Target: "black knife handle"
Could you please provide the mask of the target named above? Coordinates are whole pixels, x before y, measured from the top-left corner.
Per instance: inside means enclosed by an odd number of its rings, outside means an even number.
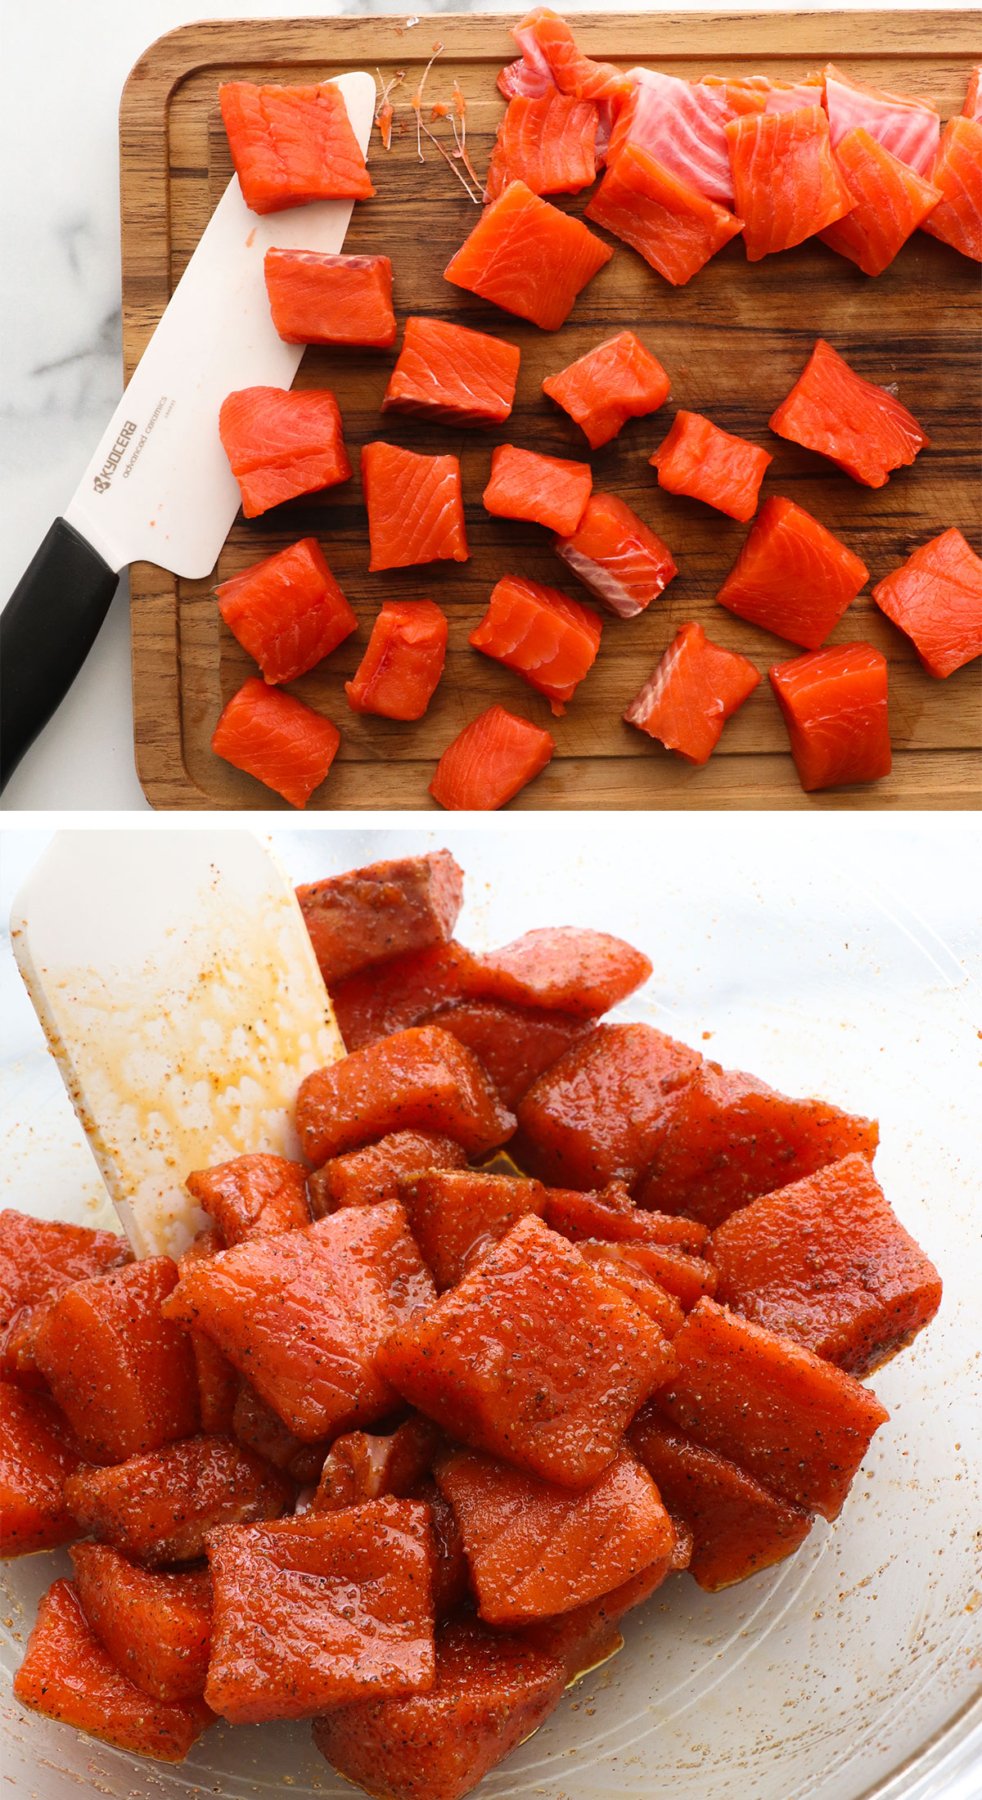
[[[0,617],[0,790],[6,784],[27,749],[63,700],[85,661],[106,616],[119,577],[73,527],[60,517],[54,522]]]

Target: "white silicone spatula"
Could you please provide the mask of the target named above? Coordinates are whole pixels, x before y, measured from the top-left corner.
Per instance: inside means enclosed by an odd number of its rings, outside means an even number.
[[[205,1221],[182,1185],[188,1172],[248,1151],[298,1154],[292,1107],[304,1075],[345,1053],[294,890],[267,850],[247,831],[59,832],[15,898],[11,924],[15,956],[80,1121],[136,1255],[178,1254]]]

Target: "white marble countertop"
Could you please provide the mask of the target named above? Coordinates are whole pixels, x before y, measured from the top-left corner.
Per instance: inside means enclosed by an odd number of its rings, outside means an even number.
[[[94,7],[74,0],[34,0],[30,6],[7,8],[4,23],[6,181],[0,204],[0,341],[4,346],[5,380],[0,415],[0,469],[5,527],[0,539],[0,595],[9,594],[54,517],[64,508],[117,397],[121,386],[117,138],[117,105],[126,74],[151,40],[197,16],[189,0],[98,0]],[[10,781],[0,808],[9,811],[147,808],[132,763],[128,594],[124,580],[94,650],[70,695]],[[207,17],[322,15],[326,12],[403,12],[403,4],[311,6],[296,0],[208,0]],[[37,87],[10,72],[45,68],[43,134],[38,138]],[[430,0],[428,11],[505,10],[505,4],[487,7]],[[781,10],[788,0],[756,0],[756,10]]]

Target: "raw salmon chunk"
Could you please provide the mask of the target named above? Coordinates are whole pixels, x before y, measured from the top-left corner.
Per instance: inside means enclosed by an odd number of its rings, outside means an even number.
[[[659,485],[674,494],[693,497],[740,521],[747,522],[756,511],[761,483],[772,456],[759,446],[723,430],[701,414],[680,410],[667,436],[648,460],[657,472]]]
[[[939,150],[931,175],[932,182],[941,192],[942,198],[923,223],[923,229],[975,261],[982,262],[982,122],[972,118],[958,117],[948,121],[942,134]]]
[[[596,105],[552,89],[540,97],[531,98],[518,95],[511,99],[498,130],[488,169],[485,198],[491,202],[514,180],[520,180],[533,194],[575,193],[592,184],[596,174],[596,145],[598,114]]]
[[[612,163],[586,209],[586,216],[628,244],[673,286],[685,285],[727,243],[743,229],[743,221],[671,171],[638,144],[629,142]]]
[[[361,462],[371,553],[369,567],[372,572],[441,560],[466,561],[469,556],[464,519],[459,458],[453,455],[423,456],[380,440],[363,446]]]
[[[340,735],[333,723],[290,694],[270,686],[262,679],[250,678],[227,702],[214,731],[210,745],[215,754],[252,777],[299,809],[303,809],[317,787],[325,780],[340,745]]]
[[[788,728],[791,749],[802,787],[806,792],[882,779],[890,773],[892,763],[888,715],[888,669],[885,657],[868,643],[857,642],[813,653],[770,668],[769,679]]]
[[[506,576],[497,582],[490,596],[486,614],[469,636],[470,644],[516,672],[549,700],[552,712],[558,717],[597,658],[603,624],[593,611],[555,589],[521,576]]]
[[[306,1174],[302,1164],[275,1155],[255,1153],[188,1175],[186,1182],[189,1192],[216,1223],[226,1244],[231,1245],[272,1232],[293,1230],[310,1223],[306,1200]]]
[[[957,528],[951,528],[913,551],[908,560],[873,587],[873,599],[886,616],[911,639],[924,667],[934,676],[943,679],[982,653],[982,561]]]
[[[428,1510],[418,1502],[386,1498],[332,1514],[216,1531],[209,1540],[208,1553],[214,1596],[213,1636],[206,1695],[211,1708],[233,1723],[304,1717],[368,1694],[375,1698],[430,1689],[434,1679],[433,1553]]]
[[[634,1239],[608,1247],[608,1257],[612,1255],[632,1275],[638,1275],[656,1283],[687,1312],[704,1296],[715,1294],[717,1279],[715,1268],[701,1257],[687,1253],[673,1244]],[[643,1308],[652,1316],[659,1310],[649,1304]],[[547,1215],[553,1210],[547,1205]],[[588,1256],[587,1260],[596,1261],[594,1257]]]
[[[450,810],[495,810],[505,805],[549,763],[556,743],[549,732],[496,704],[472,720],[444,750],[428,790],[439,805]]]
[[[559,557],[584,585],[615,615],[624,619],[638,615],[662,592],[678,571],[669,548],[624,501],[610,493],[593,493],[578,529],[570,536],[557,538],[554,546]]]
[[[506,1001],[564,1010],[585,1020],[595,1017],[624,1000],[649,977],[653,969],[648,957],[620,938],[604,932],[575,927],[544,927],[530,930],[503,948],[483,954],[465,973],[465,985],[475,993]]]
[[[600,102],[606,100],[621,101],[631,90],[631,76],[612,64],[593,60],[580,50],[569,24],[549,8],[537,7],[512,28],[512,34],[522,50],[524,58],[535,67],[544,66],[555,85],[561,92]]]
[[[748,260],[753,261],[794,246],[829,227],[853,208],[854,200],[833,156],[827,115],[819,104],[788,111],[747,114],[731,121],[725,128],[730,147],[736,209],[744,223],[744,238]]]
[[[426,1018],[457,1038],[475,1054],[498,1093],[503,1105],[512,1111],[534,1081],[578,1040],[587,1028],[582,1020],[557,1011],[477,999],[455,1003]]]
[[[876,1122],[844,1112],[823,1100],[789,1098],[743,1072],[723,1070],[718,1064],[704,1063],[689,1082],[670,1096],[651,1134],[649,1164],[637,1190],[639,1206],[697,1219],[712,1228],[759,1196],[781,1188],[855,1151],[871,1161],[879,1142]]]
[[[831,1520],[837,1516],[871,1440],[889,1415],[872,1393],[853,1378],[806,1349],[753,1324],[709,1299],[702,1299],[671,1342],[680,1366],[658,1393],[658,1406],[685,1434],[734,1461],[779,1496]]]
[[[375,193],[366,168],[364,156],[355,137],[341,91],[333,81],[298,87],[262,86],[240,80],[220,85],[219,100],[229,145],[244,198],[251,211],[263,214],[328,198],[368,198]]]
[[[788,499],[773,496],[764,501],[735,564],[715,597],[719,603],[740,617],[808,649],[818,649],[868,579],[868,571],[862,561],[813,516]]]
[[[551,1185],[591,1190],[617,1178],[635,1179],[651,1162],[653,1136],[668,1096],[692,1077],[702,1060],[699,1054],[643,1023],[602,1025],[564,1055],[533,1085],[518,1107],[519,1132],[513,1150],[521,1166]]]
[[[328,389],[288,391],[277,387],[257,386],[231,393],[222,403],[219,418],[219,435],[240,490],[244,517],[252,518],[285,501],[339,484],[350,478],[351,468],[343,442],[341,416],[335,396]]]
[[[697,623],[684,623],[648,681],[624,713],[624,719],[696,765],[704,764],[716,747],[727,719],[744,703],[761,679],[749,660],[710,641]]]
[[[488,334],[429,317],[408,317],[402,345],[382,402],[382,411],[405,412],[450,423],[479,425],[503,423],[509,416],[513,406],[520,361],[519,347]]]
[[[910,1341],[933,1318],[941,1301],[941,1282],[932,1264],[897,1220],[865,1157],[855,1154],[820,1169],[803,1180],[758,1199],[729,1218],[714,1235],[710,1253],[719,1273],[718,1300],[754,1321],[809,1348],[857,1376],[863,1376]]]
[[[666,1337],[671,1338],[679,1328],[685,1315],[680,1301],[618,1247],[607,1243],[586,1239],[578,1241],[580,1252],[608,1284],[623,1293],[660,1328]]]
[[[82,1458],[72,1441],[64,1420],[48,1398],[40,1393],[28,1393],[8,1382],[0,1380],[0,1557],[6,1559],[54,1547],[77,1537],[78,1528],[64,1495],[64,1480],[77,1469]]]
[[[605,1662],[623,1646],[623,1638],[616,1626],[626,1613],[647,1600],[673,1570],[687,1566],[688,1542],[683,1527],[675,1532],[673,1551],[668,1558],[661,1557],[649,1567],[599,1599],[549,1620],[542,1620],[521,1630],[522,1641],[558,1659],[565,1667],[567,1686]]]
[[[394,1331],[382,1351],[382,1365],[390,1381],[407,1399],[461,1441],[563,1487],[583,1487],[593,1482],[616,1456],[625,1425],[653,1388],[670,1375],[673,1365],[670,1345],[650,1319],[603,1282],[573,1247],[533,1216],[525,1217],[435,1305]]]
[[[128,1556],[152,1565],[194,1561],[203,1556],[208,1533],[220,1525],[273,1517],[284,1511],[292,1495],[290,1484],[264,1461],[220,1436],[196,1436],[109,1468],[80,1470],[66,1482],[66,1497],[82,1527],[100,1541],[111,1543]]]
[[[559,330],[571,311],[578,294],[612,255],[612,251],[576,220],[531,192],[523,181],[512,181],[489,206],[444,271],[447,280],[546,330]]]
[[[662,1559],[667,1565],[674,1542],[674,1528],[650,1478],[629,1453],[622,1452],[591,1487],[577,1494],[478,1454],[456,1450],[437,1464],[437,1483],[458,1517],[481,1617],[492,1624],[515,1627],[569,1611],[600,1597]]]
[[[290,1430],[305,1443],[384,1417],[393,1404],[392,1391],[381,1372],[377,1353],[388,1332],[415,1308],[431,1300],[434,1292],[397,1202],[371,1208],[349,1207],[303,1230],[256,1238],[184,1273],[168,1307],[172,1315],[208,1333]]]
[[[161,1315],[161,1306],[178,1280],[177,1267],[170,1258],[159,1257],[132,1264],[96,1278],[76,1283],[47,1309],[37,1334],[35,1350],[38,1364],[86,1456],[98,1463],[114,1463],[192,1433],[198,1425],[197,1382],[193,1358],[185,1334]]]
[[[724,126],[732,114],[725,97],[714,87],[643,67],[630,71],[635,82],[629,99],[619,108],[607,153],[608,163],[614,163],[627,143],[639,146],[681,181],[685,181],[699,193],[726,207],[733,207],[732,175]]]
[[[700,1587],[710,1592],[718,1591],[784,1559],[798,1549],[811,1528],[812,1514],[768,1491],[758,1480],[724,1456],[689,1439],[659,1416],[656,1402],[645,1407],[631,1426],[629,1442],[654,1480],[663,1502],[674,1519],[682,1521],[692,1534],[691,1573]]]
[[[71,1552],[77,1592],[90,1627],[118,1669],[144,1693],[164,1703],[202,1698],[206,1678],[211,1630],[211,1586],[206,1570],[160,1571],[146,1569],[128,1559],[112,1546],[82,1541]]]
[[[851,212],[819,234],[824,243],[856,264],[867,276],[876,277],[887,269],[910,236],[938,204],[942,191],[877,142],[864,127],[858,126],[845,135],[835,147],[835,160],[856,202]]]
[[[547,1193],[538,1181],[467,1169],[447,1171],[427,1171],[400,1182],[400,1195],[415,1238],[439,1292],[455,1286],[472,1264],[508,1233],[519,1218],[542,1213]]]
[[[538,1727],[562,1698],[566,1677],[562,1663],[510,1635],[489,1631],[472,1622],[457,1622],[436,1635],[436,1679],[428,1692],[396,1698],[365,1700],[335,1708],[314,1722],[314,1744],[341,1775],[381,1800],[463,1800],[497,1764]]]
[[[315,666],[357,628],[357,618],[333,576],[314,538],[306,538],[236,575],[215,590],[221,616],[239,642],[259,665],[265,680],[272,684],[291,681]]]
[[[297,897],[327,986],[373,963],[450,939],[463,899],[463,872],[448,850],[440,850],[423,855],[385,861],[297,888]]]
[[[14,1679],[14,1694],[23,1706],[133,1754],[170,1762],[181,1762],[213,1717],[203,1702],[166,1702],[151,1699],[118,1669],[92,1631],[83,1613],[75,1583],[58,1579],[42,1598],[24,1659]]]
[[[295,1435],[274,1410],[258,1393],[248,1380],[240,1378],[231,1424],[231,1434],[240,1445],[276,1468],[286,1472],[303,1486],[318,1479],[326,1452],[327,1440],[305,1443]]]
[[[305,1155],[315,1165],[398,1129],[411,1128],[436,1131],[451,1137],[472,1155],[488,1152],[507,1140],[514,1128],[514,1118],[502,1108],[477,1059],[455,1039],[434,1025],[399,1032],[307,1077],[300,1087],[296,1119]]]
[[[598,1192],[551,1188],[546,1191],[545,1217],[548,1224],[572,1241],[602,1240],[611,1245],[621,1246],[639,1244],[673,1247],[698,1255],[702,1252],[709,1235],[709,1227],[694,1219],[666,1214],[637,1206],[624,1182],[614,1181]]]
[[[373,1205],[398,1198],[400,1178],[425,1170],[464,1167],[467,1153],[450,1138],[431,1132],[406,1130],[387,1135],[374,1144],[333,1158],[309,1176],[308,1185],[313,1213],[319,1218],[348,1205]]]
[[[336,1439],[324,1463],[310,1509],[315,1514],[337,1511],[387,1496],[404,1497],[414,1493],[418,1484],[428,1475],[441,1442],[441,1435],[435,1426],[421,1415],[413,1414],[388,1435],[374,1435],[363,1432],[346,1434]]]
[[[591,447],[597,449],[617,435],[628,419],[649,414],[661,407],[670,392],[670,380],[658,359],[651,354],[633,332],[624,331],[603,342],[542,384],[542,390],[572,418],[585,434]]]
[[[4,1368],[6,1342],[13,1326],[32,1309],[54,1299],[75,1281],[95,1276],[132,1261],[132,1254],[124,1236],[70,1224],[38,1219],[9,1208],[0,1211],[0,1370]]]
[[[939,141],[940,122],[937,110],[930,102],[896,94],[862,83],[829,64],[823,71],[825,105],[827,110],[832,144],[837,149],[855,127],[863,127],[875,141],[920,175],[929,176]]]
[[[872,488],[884,486],[892,471],[910,464],[930,441],[910,412],[888,390],[862,379],[828,343],[819,338],[801,376],[769,421],[771,429],[781,436],[826,456],[856,480]]]
[[[422,718],[443,674],[448,636],[447,617],[432,600],[385,601],[374,623],[366,652],[353,678],[344,684],[348,702],[354,711],[405,721]]]
[[[331,993],[337,1022],[348,1051],[359,1050],[383,1038],[423,1022],[468,992],[468,978],[471,968],[479,972],[479,960],[453,940],[387,960],[384,965],[373,965],[334,984]]]
[[[233,1413],[240,1383],[238,1373],[212,1341],[203,1333],[189,1330],[187,1334],[194,1362],[197,1381],[200,1423],[202,1431],[208,1434],[226,1434],[231,1430]],[[215,1228],[199,1232],[178,1260],[179,1275],[199,1261],[209,1259],[226,1247],[223,1235]]]
[[[392,266],[389,257],[318,253],[307,250],[270,248],[266,252],[264,262],[266,286],[274,325],[280,337],[289,343],[386,348],[394,343],[397,329],[392,300]]]
[[[546,456],[511,444],[497,447],[492,454],[491,475],[482,497],[484,506],[494,516],[528,520],[564,534],[574,532],[583,516],[592,488],[592,472],[588,464]]]

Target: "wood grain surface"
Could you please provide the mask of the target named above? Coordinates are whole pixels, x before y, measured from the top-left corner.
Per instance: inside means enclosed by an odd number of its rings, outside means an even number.
[[[439,754],[464,724],[495,700],[552,729],[558,746],[551,766],[512,804],[524,808],[977,808],[982,800],[982,667],[977,661],[943,682],[932,680],[865,592],[849,610],[830,640],[869,639],[889,658],[894,773],[877,785],[807,796],[800,791],[781,718],[766,679],[726,730],[708,766],[696,770],[623,723],[620,716],[683,621],[697,618],[716,641],[750,656],[762,671],[796,653],[792,646],[733,617],[713,602],[747,530],[697,503],[664,494],[647,462],[680,405],[705,414],[775,453],[763,493],[785,494],[813,512],[863,557],[875,582],[938,530],[956,524],[979,549],[980,288],[978,267],[922,233],[876,281],[815,242],[749,266],[738,239],[677,292],[623,245],[583,294],[561,334],[545,334],[449,286],[441,272],[478,214],[431,145],[421,167],[404,102],[390,154],[373,138],[370,160],[378,197],[356,207],[345,250],[392,256],[398,314],[423,313],[488,329],[521,346],[522,366],[514,417],[495,432],[433,425],[378,412],[394,353],[306,351],[296,384],[335,389],[356,474],[348,485],[233,528],[213,579],[191,583],[142,563],[131,570],[136,761],[148,799],[160,808],[270,808],[284,803],[213,755],[208,744],[221,707],[254,667],[219,619],[211,588],[260,557],[313,532],[359,616],[360,632],[292,689],[339,724],[343,748],[310,809],[432,808],[426,787]],[[468,99],[468,144],[482,175],[502,109],[494,75],[515,52],[505,18],[428,16],[413,24],[382,17],[190,25],[152,45],[127,82],[121,112],[124,351],[130,374],[232,170],[216,99],[221,79],[318,80],[354,67],[407,72],[405,97],[438,40],[445,49],[430,79],[429,98],[448,97],[455,77]],[[671,400],[592,457],[596,487],[621,494],[671,546],[682,573],[640,619],[605,619],[601,656],[561,720],[516,676],[470,648],[466,638],[501,573],[519,571],[587,598],[553,554],[549,533],[487,516],[480,502],[494,444],[511,440],[561,456],[588,456],[585,438],[540,392],[541,379],[626,324],[637,330],[672,375]],[[575,15],[575,31],[587,52],[625,64],[645,62],[683,76],[761,71],[787,80],[834,59],[859,78],[932,98],[946,115],[962,107],[968,65],[980,41],[978,14],[923,12],[790,15]],[[862,375],[896,389],[930,434],[933,447],[876,493],[769,433],[766,419],[797,377],[818,334],[827,337]],[[461,456],[471,561],[370,576],[357,460],[361,445],[375,437]],[[383,598],[429,596],[447,609],[451,647],[443,681],[424,721],[404,725],[351,713],[343,693]]]

